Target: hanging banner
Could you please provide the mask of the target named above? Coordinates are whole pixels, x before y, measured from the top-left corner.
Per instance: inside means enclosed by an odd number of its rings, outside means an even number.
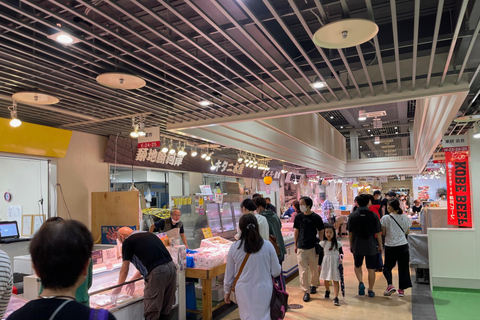
[[[317,175],[317,170],[310,169],[306,169],[306,174],[307,178],[314,177],[318,176]]]
[[[448,224],[463,227],[472,227],[471,204],[469,173],[469,161],[468,140],[466,136],[445,136],[442,142],[443,148],[445,154],[447,183],[448,219]]]
[[[138,147],[139,149],[144,148],[153,148],[160,147],[160,131],[159,127],[154,127],[150,128],[145,128],[145,136],[139,136],[138,139]]]

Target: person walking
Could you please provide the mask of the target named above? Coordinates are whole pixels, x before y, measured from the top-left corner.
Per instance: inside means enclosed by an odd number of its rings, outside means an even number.
[[[377,251],[382,252],[383,248],[382,244],[381,229],[380,222],[377,215],[368,209],[370,199],[367,195],[363,194],[356,197],[359,208],[350,215],[347,227],[349,234],[350,249],[354,256],[355,274],[359,283],[358,294],[361,296],[365,295],[365,286],[363,282],[363,276],[362,267],[364,259],[368,272],[368,297],[375,297],[373,289],[375,282],[375,269],[377,265]]]
[[[322,264],[322,269],[320,275],[320,279],[324,280],[325,286],[326,288],[325,297],[327,300],[330,296],[330,286],[329,281],[333,281],[334,285],[334,298],[333,302],[336,307],[340,305],[338,297],[340,287],[339,283],[340,279],[340,273],[338,268],[341,260],[342,259],[340,255],[343,255],[342,244],[341,242],[337,241],[336,234],[334,227],[327,225],[325,228],[324,236],[324,240],[321,241],[320,244],[324,250],[324,256]]]
[[[287,253],[282,234],[281,229],[282,228],[280,220],[276,213],[271,210],[265,208],[269,206],[266,202],[267,198],[257,197],[253,199],[255,204],[257,207],[257,212],[261,215],[266,218],[269,226],[269,235],[276,237],[276,242],[280,250],[279,259],[280,265],[283,262],[285,254]]]
[[[321,217],[312,211],[311,210],[313,203],[312,199],[308,197],[304,197],[299,200],[301,213],[296,215],[294,223],[294,251],[297,255],[297,259],[299,268],[300,284],[301,288],[304,293],[303,301],[308,302],[310,299],[310,294],[314,294],[317,293],[317,286],[319,285],[318,262],[318,255],[316,251],[317,233],[319,239],[323,239],[324,225]],[[309,278],[308,268],[310,271],[310,281]],[[308,287],[308,283],[310,283],[310,287]]]
[[[254,215],[257,220],[259,226],[257,229],[264,240],[269,240],[269,225],[267,219],[263,216],[256,212],[257,207],[252,199],[244,199],[241,204],[240,207],[242,215],[250,213]],[[238,240],[241,238],[241,230],[237,224],[237,234],[235,235],[235,239]],[[258,196],[254,197],[253,199],[261,196],[257,194]]]
[[[382,232],[385,236],[385,261],[383,273],[387,281],[388,286],[384,293],[385,296],[389,296],[397,290],[393,287],[392,270],[398,262],[398,274],[399,278],[398,295],[403,298],[405,289],[412,287],[409,265],[409,251],[408,242],[406,236],[409,232],[412,223],[408,217],[404,215],[398,200],[394,198],[394,200],[389,201],[387,208],[390,214],[381,218],[381,222],[382,228]]]
[[[248,213],[241,216],[239,223],[241,234],[240,240],[232,244],[228,252],[224,283],[224,288],[225,294],[224,298],[226,305],[231,303],[232,284],[234,287],[235,295],[239,310],[241,320],[270,320],[270,304],[273,289],[272,278],[280,275],[281,269],[274,247],[269,241],[265,241],[259,234],[257,220],[253,214]],[[234,283],[236,276],[239,279]]]

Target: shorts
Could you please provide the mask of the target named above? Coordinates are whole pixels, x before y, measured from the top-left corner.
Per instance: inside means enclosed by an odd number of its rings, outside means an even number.
[[[376,269],[377,267],[377,255],[367,255],[369,256],[361,255],[355,255],[354,253],[354,264],[356,268],[362,267],[364,258],[365,258],[366,265],[367,269]]]

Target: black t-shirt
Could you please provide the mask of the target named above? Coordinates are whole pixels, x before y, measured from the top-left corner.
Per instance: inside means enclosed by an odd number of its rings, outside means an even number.
[[[272,204],[270,203],[269,205],[268,203],[265,209],[268,210],[270,210],[274,212],[276,215],[277,211],[276,207]]]
[[[412,206],[412,212],[415,213],[419,213],[422,209],[422,205],[421,205],[417,207],[416,206]]]
[[[132,260],[135,255],[147,270],[148,273],[158,266],[172,261],[170,254],[160,239],[154,234],[147,232],[139,232],[131,235],[123,242],[122,249],[122,254],[123,260],[133,261]]]
[[[388,201],[390,201],[386,198],[385,198],[381,200],[381,207],[380,211],[381,211],[383,207],[384,209],[383,214],[387,215],[388,214],[389,214],[387,209]]]
[[[297,246],[300,249],[309,249],[314,248],[317,240],[317,232],[324,229],[324,224],[321,217],[313,212],[309,215],[305,215],[304,213],[300,213],[295,216],[294,224],[294,228],[299,229],[298,241]]]
[[[375,238],[375,234],[381,232],[381,226],[377,214],[367,209],[359,208],[349,216],[347,230],[353,234],[353,246],[352,250],[355,255],[369,256],[377,254],[377,244]]]
[[[183,224],[180,220],[177,224],[174,225],[171,220],[171,218],[166,218],[168,219],[161,219],[155,222],[155,228],[159,230],[161,232],[166,232],[173,229],[178,228],[180,228],[180,234],[184,234],[184,229]]]
[[[9,316],[7,320],[48,320],[58,307],[68,300],[52,298],[53,299],[42,299],[32,300],[16,311]],[[62,307],[55,317],[55,320],[65,319],[72,320],[89,320],[90,308],[75,301],[70,301]],[[117,320],[110,312],[107,320]]]

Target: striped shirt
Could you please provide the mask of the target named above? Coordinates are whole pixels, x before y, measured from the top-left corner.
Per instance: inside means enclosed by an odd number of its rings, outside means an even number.
[[[6,312],[7,308],[12,292],[13,281],[13,277],[11,267],[11,263],[8,255],[2,250],[0,250],[0,318],[2,318]]]

